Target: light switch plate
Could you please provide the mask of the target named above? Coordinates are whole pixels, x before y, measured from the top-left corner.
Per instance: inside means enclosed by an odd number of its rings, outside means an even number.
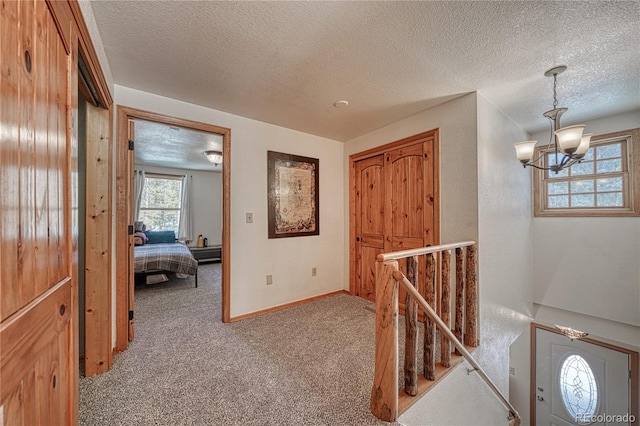
[[[253,223],[253,213],[246,213],[246,223]]]

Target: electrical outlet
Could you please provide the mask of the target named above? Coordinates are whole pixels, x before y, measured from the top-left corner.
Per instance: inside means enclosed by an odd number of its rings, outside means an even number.
[[[272,285],[273,283],[273,279],[272,275],[266,275],[266,285]]]
[[[515,376],[515,368],[513,367],[509,367],[509,373],[511,376]]]
[[[313,276],[317,276],[317,269],[316,267],[312,267],[312,271],[311,275]]]
[[[253,214],[251,213],[246,213],[246,223],[253,223]]]

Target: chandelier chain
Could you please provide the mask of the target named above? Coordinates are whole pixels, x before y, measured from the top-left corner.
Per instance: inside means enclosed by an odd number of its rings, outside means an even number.
[[[557,107],[558,102],[557,99],[557,73],[554,73],[553,75],[554,79],[553,92],[553,99],[554,97],[553,108],[556,109]]]

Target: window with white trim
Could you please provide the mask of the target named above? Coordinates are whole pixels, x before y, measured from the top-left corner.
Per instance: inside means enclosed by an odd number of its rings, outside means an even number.
[[[152,174],[147,174],[145,178],[139,215],[139,221],[144,222],[147,230],[157,231],[162,230],[173,230],[177,236],[180,218],[182,183],[180,177],[155,176]]]
[[[640,129],[634,129],[629,131],[619,132],[592,137],[589,150],[581,161],[557,173],[550,170],[534,170],[534,216],[640,216]],[[544,155],[545,168],[561,160],[561,154],[556,157],[554,148],[538,148],[535,156]]]

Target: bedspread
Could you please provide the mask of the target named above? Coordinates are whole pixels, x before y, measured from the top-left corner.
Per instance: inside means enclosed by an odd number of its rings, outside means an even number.
[[[134,247],[134,269],[135,273],[163,270],[191,275],[196,275],[198,263],[187,246],[179,243],[160,243],[158,244],[150,244]]]

